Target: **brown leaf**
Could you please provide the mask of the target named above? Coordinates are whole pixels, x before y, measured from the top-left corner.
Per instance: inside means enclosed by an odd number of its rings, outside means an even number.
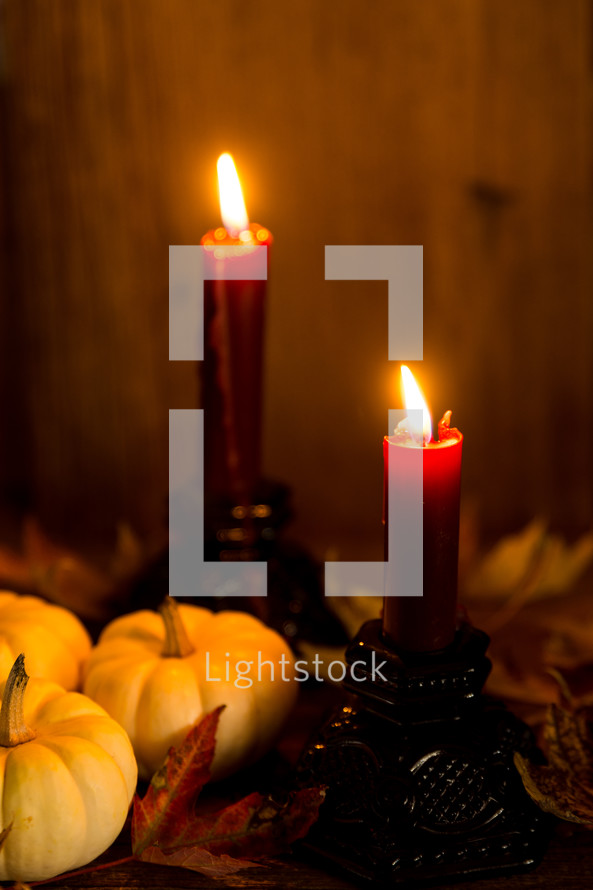
[[[146,556],[144,545],[127,522],[118,522],[116,531],[117,535],[115,551],[111,560],[110,575],[116,579],[131,578],[141,570]]]
[[[57,604],[71,609],[81,616],[92,619],[104,618],[105,604],[112,600],[116,593],[114,580],[75,553],[62,546],[56,544],[47,537],[34,518],[29,517],[23,524],[21,553],[0,546],[0,582],[6,588],[40,595]]]
[[[516,752],[514,756],[516,766],[521,776],[525,788],[533,800],[541,809],[567,821],[593,825],[593,796],[575,782],[567,771],[555,770],[550,767],[534,765]]]
[[[552,704],[548,710],[546,725],[544,729],[544,741],[548,760],[551,766],[560,769],[567,769],[577,781],[590,789],[593,795],[593,743],[589,733],[589,720],[592,712],[590,708],[583,708],[573,711]]]
[[[5,546],[0,546],[0,582],[3,587],[18,590],[29,590],[32,584],[32,580],[31,567],[25,558],[11,549]]]
[[[544,737],[548,765],[537,765],[525,760],[521,755],[515,753],[515,762],[527,791],[540,808],[555,815],[564,820],[593,825],[593,742],[590,732],[592,712],[590,708],[581,708],[575,711],[552,704],[548,709]]]
[[[135,797],[132,818],[132,847],[134,856],[142,861],[181,866],[215,877],[220,877],[254,865],[249,859],[276,855],[287,850],[292,842],[304,836],[314,821],[324,797],[324,790],[320,788],[303,789],[289,794],[284,804],[256,792],[212,814],[198,816],[195,812],[195,799],[210,776],[210,768],[215,748],[215,735],[222,707],[202,719],[189,733],[178,749],[171,748],[162,767],[154,776],[144,798]]]
[[[118,523],[116,549],[108,564],[100,568],[81,555],[49,538],[34,517],[28,517],[23,522],[20,552],[0,545],[0,583],[8,589],[41,595],[54,603],[71,609],[83,618],[105,622],[114,608],[123,588],[129,586],[147,561],[163,546],[157,535],[152,542],[140,541],[128,524]]]
[[[261,863],[255,863],[244,860],[237,860],[225,854],[218,856],[211,853],[206,849],[194,846],[188,847],[180,847],[171,852],[167,852],[156,846],[149,846],[141,856],[141,861],[162,865],[177,866],[186,868],[216,879],[220,879],[244,869],[255,867],[261,867]]]
[[[80,614],[82,606],[84,617],[101,619],[104,605],[114,594],[113,580],[90,563],[69,549],[52,541],[32,516],[24,521],[23,532],[23,545],[25,557],[28,562],[35,590],[52,602],[72,609]]]
[[[521,532],[501,539],[483,558],[466,579],[464,586],[466,596],[483,600],[488,599],[492,602],[506,600],[505,617],[508,607],[512,613],[524,606],[528,601],[560,595],[571,589],[578,579],[593,562],[593,532],[586,533],[576,543],[568,545],[561,537],[549,533],[544,520],[534,519]]]

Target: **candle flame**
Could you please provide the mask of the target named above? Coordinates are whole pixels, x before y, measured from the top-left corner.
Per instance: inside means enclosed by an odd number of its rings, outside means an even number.
[[[225,227],[231,236],[235,237],[248,228],[249,222],[240,183],[232,156],[228,153],[223,153],[218,159],[217,164],[220,204],[222,220]]]
[[[415,441],[427,444],[432,440],[432,424],[429,410],[425,400],[411,372],[407,366],[402,365],[401,369],[404,392],[404,399],[406,408],[411,409],[422,409],[422,426],[415,423],[413,418],[408,418],[407,425],[410,434]]]

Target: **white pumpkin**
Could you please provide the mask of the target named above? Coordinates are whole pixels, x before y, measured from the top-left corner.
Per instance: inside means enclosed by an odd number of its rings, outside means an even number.
[[[85,667],[84,692],[96,701],[127,730],[135,752],[141,777],[148,779],[162,764],[170,746],[179,744],[197,719],[221,705],[225,705],[218,727],[212,773],[213,779],[219,779],[252,762],[272,746],[295,701],[297,686],[293,676],[293,658],[287,643],[273,630],[251,615],[233,611],[212,612],[202,607],[177,603],[169,598],[159,614],[144,610],[117,618],[105,628]]]
[[[0,715],[0,797],[2,801],[0,831],[6,833],[0,853],[0,880],[37,881],[86,865],[111,845],[124,825],[137,782],[137,768],[132,748],[125,732],[99,705],[80,693],[68,692],[53,682],[35,678],[28,681],[22,654],[16,661],[7,681],[0,685],[0,693],[3,697]]]

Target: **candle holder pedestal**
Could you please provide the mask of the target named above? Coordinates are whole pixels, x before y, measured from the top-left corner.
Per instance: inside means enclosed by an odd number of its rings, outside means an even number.
[[[214,561],[248,561],[268,559],[273,551],[279,531],[292,517],[289,487],[280,483],[263,479],[252,494],[249,504],[238,504],[230,495],[206,494],[204,509],[204,559]]]
[[[248,609],[293,644],[304,639],[313,644],[340,645],[345,642],[345,634],[338,620],[326,608],[322,584],[323,566],[318,565],[304,547],[284,536],[284,527],[293,516],[290,488],[283,483],[264,479],[260,483],[253,497],[253,504],[246,506],[236,505],[228,498],[206,498],[204,559],[214,561],[237,561],[266,560],[268,565],[268,595],[264,598],[224,597],[206,604],[215,609]]]
[[[344,646],[348,639],[338,619],[327,609],[323,589],[323,564],[318,564],[304,547],[284,536],[284,527],[292,516],[290,488],[282,483],[264,480],[256,490],[251,506],[238,505],[228,497],[205,497],[204,534],[204,556],[207,561],[232,560],[242,561],[267,560],[268,588],[266,597],[229,596],[209,597],[186,596],[178,599],[218,611],[231,609],[251,612],[293,643],[304,640],[314,645]],[[155,555],[128,587],[122,590],[119,601],[125,604],[125,610],[157,608],[169,592],[169,551],[167,547]]]
[[[332,714],[304,750],[298,768],[299,785],[326,784],[327,793],[318,821],[307,836],[306,849],[359,877],[394,885],[442,883],[475,877],[500,876],[534,867],[543,858],[551,821],[530,801],[512,761],[515,750],[528,757],[538,755],[530,730],[499,703],[481,694],[491,664],[485,655],[489,639],[483,632],[463,624],[450,647],[435,653],[397,653],[383,640],[380,620],[367,622],[345,652],[348,670],[342,685],[350,697]]]

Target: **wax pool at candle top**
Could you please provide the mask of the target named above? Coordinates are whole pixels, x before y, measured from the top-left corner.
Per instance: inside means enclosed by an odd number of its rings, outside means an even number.
[[[397,426],[392,437],[386,437],[395,445],[412,448],[441,448],[455,445],[463,438],[461,433],[457,429],[450,426],[452,413],[450,410],[445,412],[438,424],[438,440],[433,440],[431,432],[429,441],[418,442],[414,435],[409,429],[408,419],[404,418]]]
[[[219,246],[227,247],[232,246],[242,247],[271,244],[272,238],[271,234],[268,229],[256,223],[250,223],[248,226],[237,234],[230,233],[223,225],[206,233],[201,240],[201,244],[208,249],[214,249]],[[225,252],[224,256],[227,257],[228,253]]]

